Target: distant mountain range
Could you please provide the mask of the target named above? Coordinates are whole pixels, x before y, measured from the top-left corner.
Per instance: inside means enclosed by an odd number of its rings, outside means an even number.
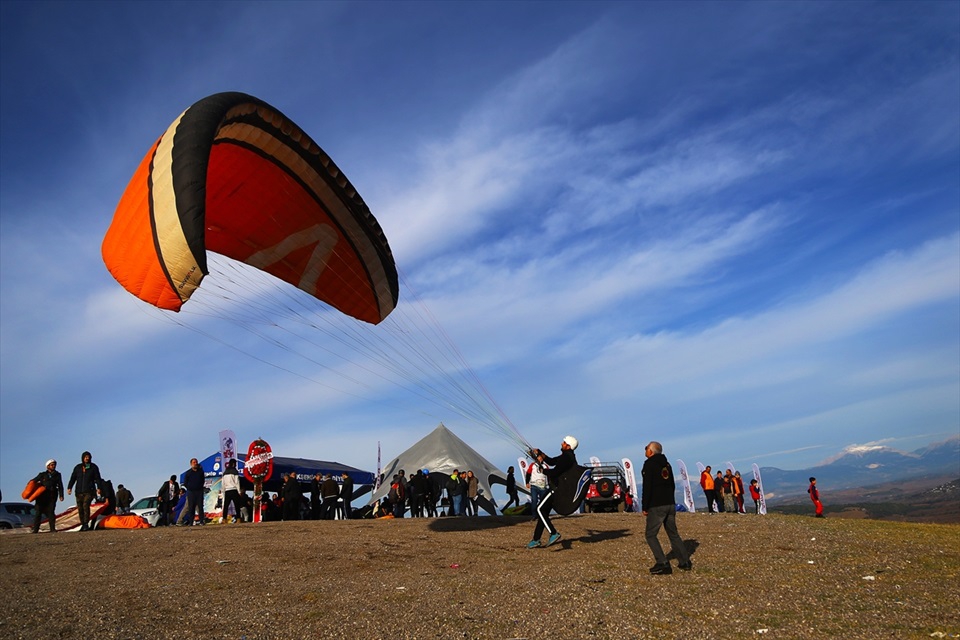
[[[821,465],[801,470],[783,470],[773,467],[760,467],[761,477],[768,503],[774,504],[782,500],[788,501],[800,495],[805,498],[810,476],[816,477],[821,492],[844,490],[924,477],[945,477],[960,478],[960,436],[910,452],[905,452],[882,446],[864,446],[850,447]],[[741,470],[745,478],[752,478],[752,473]]]

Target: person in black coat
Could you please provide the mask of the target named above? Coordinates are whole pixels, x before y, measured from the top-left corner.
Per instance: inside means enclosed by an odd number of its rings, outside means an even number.
[[[282,514],[283,520],[299,520],[302,497],[302,490],[300,486],[295,472],[290,472],[285,482],[282,487],[282,493],[283,501]]]
[[[174,523],[174,509],[179,499],[180,492],[180,488],[179,484],[176,480],[176,475],[171,475],[168,481],[163,483],[157,494],[159,518],[157,526],[166,526]]]
[[[689,555],[676,527],[675,481],[672,468],[662,450],[662,445],[657,442],[650,442],[645,449],[646,460],[641,470],[642,482],[642,511],[646,518],[646,540],[653,553],[656,564],[650,568],[650,573],[656,575],[672,574],[672,568],[664,553],[657,534],[662,526],[665,530],[671,543],[672,553],[679,559],[678,568],[689,571],[692,567]]]
[[[46,469],[38,474],[33,480],[46,489],[36,498],[35,516],[31,533],[38,533],[41,522],[44,517],[48,519],[51,533],[56,533],[56,522],[55,507],[58,495],[60,501],[64,501],[64,488],[61,474],[56,470],[57,460],[51,459],[46,462]]]
[[[342,500],[342,515],[343,519],[350,519],[352,516],[352,503],[354,488],[354,483],[347,472],[342,472],[342,481],[340,489],[340,496]]]
[[[87,531],[93,528],[89,526],[90,514],[90,506],[97,495],[97,491],[103,482],[97,465],[92,462],[92,454],[88,451],[83,451],[81,458],[81,463],[75,466],[67,486],[67,495],[71,494],[75,485],[76,489],[75,495],[81,526],[79,531]]]
[[[509,497],[508,501],[503,507],[502,512],[506,511],[513,503],[520,507],[520,502],[514,474],[514,467],[510,466],[507,471],[506,478],[506,492]]]

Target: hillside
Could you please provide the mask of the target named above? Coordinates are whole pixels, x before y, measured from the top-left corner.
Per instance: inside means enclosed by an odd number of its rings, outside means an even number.
[[[891,521],[960,524],[960,479],[947,477],[933,478],[923,477],[852,489],[830,490],[821,490],[821,498],[825,506],[825,512],[828,517],[855,518],[867,518]],[[769,507],[772,512],[800,515],[809,514],[812,508],[809,500],[805,496],[783,501]]]
[[[0,628],[10,638],[176,638],[191,634],[211,639],[334,638],[486,639],[533,638],[799,638],[955,637],[960,631],[960,526],[789,516],[711,515],[678,514],[679,530],[692,554],[693,571],[651,577],[651,556],[643,536],[644,517],[637,514],[584,514],[555,520],[564,540],[549,549],[525,549],[534,524],[528,519],[504,517],[290,522],[67,534],[8,534],[0,536],[0,587],[5,595]]]

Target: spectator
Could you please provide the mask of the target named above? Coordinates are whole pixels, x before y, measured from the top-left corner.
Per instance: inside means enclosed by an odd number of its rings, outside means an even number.
[[[316,520],[321,519],[322,507],[321,496],[322,473],[321,475],[318,471],[314,476],[311,482],[310,500],[311,508],[311,519]]]
[[[199,518],[199,525],[205,525],[204,500],[204,493],[205,479],[203,470],[200,465],[197,458],[190,458],[190,468],[183,474],[183,487],[186,492],[185,508],[181,510],[177,520],[177,526],[198,524],[193,520],[195,513]]]
[[[715,513],[714,504],[716,501],[715,483],[711,473],[712,467],[708,465],[701,474],[700,480],[700,484],[703,490],[707,503],[708,509],[708,513]]]
[[[321,518],[325,520],[331,520],[335,519],[340,490],[339,486],[330,474],[325,475],[321,486],[322,508],[322,514]]]
[[[232,505],[234,509],[234,523],[239,522],[241,518],[241,512],[242,504],[240,496],[240,480],[236,460],[231,458],[228,462],[222,478],[222,487],[224,496],[223,500],[222,523],[228,523],[230,506]]]
[[[401,481],[399,474],[394,474],[387,497],[392,509],[392,513],[395,518],[403,518],[405,510],[405,502],[406,498],[404,485]]]
[[[133,494],[120,483],[116,492],[116,496],[117,514],[126,514],[130,512],[130,508],[133,502],[134,498]]]
[[[176,517],[174,513],[175,508],[180,495],[180,487],[176,480],[176,475],[171,475],[168,481],[163,483],[157,494],[159,515],[158,526],[166,526],[176,522]]]
[[[724,480],[722,472],[718,471],[714,480],[715,490],[717,501],[717,510],[722,513],[725,512]]]
[[[410,500],[411,508],[411,517],[423,517],[424,507],[426,497],[428,489],[428,483],[422,469],[418,469],[408,482],[411,494]]]
[[[752,479],[749,486],[750,493],[755,505],[755,512],[758,516],[760,513],[760,502],[761,494],[759,489],[759,485],[757,479]]]
[[[442,494],[442,486],[435,478],[431,478],[429,470],[425,468],[423,471],[424,482],[425,486],[424,501],[427,517],[437,517],[437,502]]]
[[[536,515],[537,508],[540,502],[548,491],[548,481],[543,464],[535,460],[528,467],[526,478],[526,485],[530,492],[531,500],[531,514]]]
[[[514,476],[514,467],[510,466],[507,471],[506,478],[506,492],[509,498],[502,510],[503,512],[513,504],[520,505],[516,483],[516,480]]]
[[[735,508],[738,513],[745,514],[744,503],[744,488],[741,475],[739,471],[736,471],[732,477],[731,486],[735,503]]]
[[[468,497],[467,507],[468,515],[474,516],[478,515],[478,505],[477,505],[479,494],[478,480],[472,470],[468,470],[466,474],[467,490],[467,499]]]
[[[302,496],[302,492],[295,472],[290,472],[286,477],[285,481],[282,487],[282,516],[284,521],[300,519],[300,505]]]
[[[460,471],[455,468],[447,481],[446,485],[446,489],[448,497],[448,515],[453,516],[461,515],[461,502],[463,498],[463,488],[459,480],[460,476]]]
[[[737,512],[734,496],[733,487],[733,474],[731,469],[727,469],[723,477],[722,486],[724,506],[724,511],[733,513]]]
[[[354,488],[354,482],[347,472],[343,472],[340,490],[342,517],[349,520],[352,516],[352,503]]]
[[[823,506],[820,500],[819,492],[817,486],[817,481],[815,477],[810,477],[809,480],[810,484],[808,488],[808,492],[815,507],[815,517],[820,518],[826,517],[823,514]]]

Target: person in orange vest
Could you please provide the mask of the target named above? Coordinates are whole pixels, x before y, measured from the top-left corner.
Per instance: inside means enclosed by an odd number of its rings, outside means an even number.
[[[706,499],[709,513],[715,513],[714,507],[714,503],[716,500],[714,481],[711,473],[712,467],[708,465],[701,474],[700,480],[700,484],[704,492]]]

